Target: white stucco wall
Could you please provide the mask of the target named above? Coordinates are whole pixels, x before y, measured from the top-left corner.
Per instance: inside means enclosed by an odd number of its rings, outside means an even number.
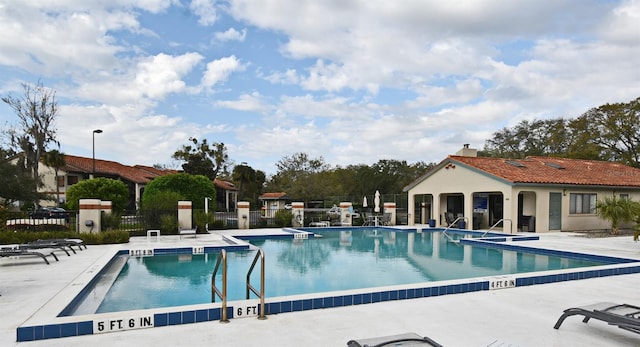
[[[432,211],[432,218],[436,220],[436,226],[442,226],[440,219],[443,213],[446,212],[446,195],[459,193],[464,195],[464,216],[468,218],[467,223],[469,227],[473,213],[473,193],[503,193],[503,209],[504,218],[510,218],[512,211],[517,215],[517,210],[512,209],[517,206],[517,198],[514,205],[512,203],[512,187],[507,183],[498,180],[474,170],[472,170],[460,165],[455,165],[455,167],[451,166],[447,169],[446,166],[441,168],[426,179],[418,184],[409,191],[409,206],[414,206],[415,199],[415,195],[426,194],[433,194]],[[413,219],[409,222],[413,225]]]
[[[409,206],[415,206],[415,195],[432,194],[433,198],[431,209],[432,218],[436,220],[436,226],[443,226],[440,220],[442,215],[446,210],[446,196],[453,194],[464,194],[464,214],[470,224],[473,214],[473,193],[503,193],[503,213],[504,219],[510,219],[513,225],[510,229],[507,225],[504,232],[516,232],[518,216],[518,194],[523,193],[522,214],[526,216],[535,216],[535,232],[549,232],[549,205],[550,193],[558,193],[562,196],[561,217],[561,231],[577,231],[611,229],[610,223],[600,218],[595,214],[570,214],[570,193],[596,194],[598,202],[606,197],[621,193],[628,194],[630,199],[640,202],[640,189],[634,190],[616,190],[605,188],[566,186],[568,187],[535,185],[529,186],[513,185],[485,174],[480,171],[466,167],[456,163],[455,167],[449,165],[448,170],[445,165],[408,191]],[[633,222],[621,226],[627,228],[632,226]],[[414,224],[414,220],[410,219],[410,225]]]

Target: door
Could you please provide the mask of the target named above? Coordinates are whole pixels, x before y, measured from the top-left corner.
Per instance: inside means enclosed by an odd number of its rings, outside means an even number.
[[[549,198],[549,230],[561,230],[561,222],[562,200],[562,193],[550,193]]]

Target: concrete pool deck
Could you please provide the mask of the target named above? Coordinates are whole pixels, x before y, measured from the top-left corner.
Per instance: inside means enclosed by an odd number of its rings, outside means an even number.
[[[445,346],[640,346],[640,335],[610,326],[603,322],[593,320],[584,325],[579,317],[569,317],[558,331],[552,328],[554,324],[565,308],[587,305],[602,301],[621,303],[640,304],[640,274],[622,275],[496,290],[467,293],[271,315],[265,321],[254,318],[237,318],[224,325],[218,321],[18,343],[16,339],[16,329],[49,304],[64,289],[75,284],[78,277],[97,266],[101,259],[119,249],[146,245],[147,237],[139,237],[124,245],[89,246],[87,250],[69,257],[59,253],[60,261],[47,266],[40,258],[0,259],[0,346],[85,346],[90,345],[147,346],[182,345],[261,346],[345,346],[351,340],[413,332],[431,338]],[[525,241],[528,246],[637,259],[640,259],[640,244],[633,241],[631,236],[600,238],[586,238],[574,233],[545,233],[536,241]],[[162,236],[158,244],[175,246],[199,244],[214,245],[222,242],[220,235],[198,235],[196,239]],[[236,234],[241,233],[254,234],[262,231],[253,229],[248,231],[231,230],[224,233]],[[270,229],[267,233],[272,234],[278,230]]]

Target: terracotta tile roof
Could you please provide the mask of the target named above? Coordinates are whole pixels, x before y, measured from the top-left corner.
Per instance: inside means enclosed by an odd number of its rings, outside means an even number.
[[[178,172],[173,170],[160,170],[152,167],[144,166],[127,166],[117,162],[97,159],[95,161],[95,170],[98,175],[107,176],[122,177],[122,178],[135,183],[147,183],[154,178],[160,176]],[[65,155],[65,165],[61,169],[67,172],[76,172],[89,174],[93,172],[93,159],[82,157],[69,155]]]
[[[446,163],[460,164],[468,166],[513,183],[538,184],[553,184],[599,186],[640,187],[640,169],[635,168],[618,163],[601,161],[546,157],[533,156],[522,159],[513,159],[457,156],[451,155],[442,163],[446,169]]]
[[[172,169],[161,169],[150,166],[140,165],[135,165],[132,167],[142,170],[147,171],[154,175],[159,176],[170,174],[175,174],[180,172],[180,171]]]
[[[238,190],[232,182],[230,182],[220,179],[216,178],[214,181],[214,185],[225,190],[232,191],[236,191]]]
[[[282,192],[271,192],[269,193],[265,193],[259,196],[259,200],[283,200],[288,199],[288,197],[286,193]]]

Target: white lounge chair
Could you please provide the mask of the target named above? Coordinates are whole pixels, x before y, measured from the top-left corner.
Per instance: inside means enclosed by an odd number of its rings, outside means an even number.
[[[56,261],[60,261],[55,254],[53,249],[48,248],[34,249],[27,249],[18,247],[10,246],[3,246],[0,249],[0,257],[9,257],[32,256],[37,256],[42,258],[48,266],[50,264],[46,257],[51,255]]]
[[[347,342],[347,347],[362,347],[393,346],[411,346],[426,345],[436,347],[441,347],[443,346],[428,337],[423,337],[415,333],[405,333],[397,335],[381,337],[353,340]]]
[[[627,304],[619,304],[607,302],[603,302],[597,304],[581,307],[570,308],[565,310],[554,326],[554,329],[559,329],[564,320],[569,316],[578,315],[584,316],[583,322],[587,323],[591,318],[603,321],[609,324],[625,330],[640,334],[640,307]]]
[[[180,238],[182,238],[183,235],[193,235],[195,239],[197,232],[197,226],[196,228],[190,229],[184,229],[180,228],[179,231]]]

